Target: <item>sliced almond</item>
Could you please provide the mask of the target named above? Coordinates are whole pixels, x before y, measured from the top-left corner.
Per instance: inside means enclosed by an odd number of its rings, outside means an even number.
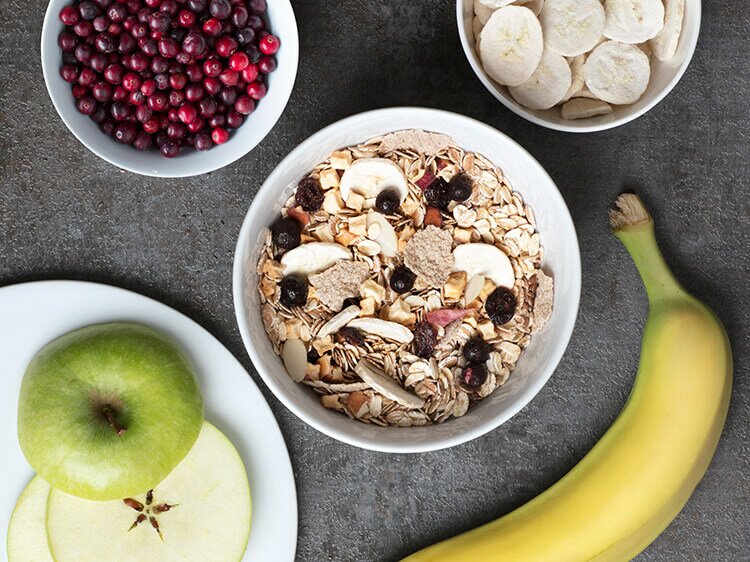
[[[361,377],[363,381],[369,385],[375,390],[390,399],[408,408],[422,408],[425,404],[425,400],[415,394],[404,389],[393,379],[380,369],[365,360],[360,360],[354,367],[355,372]]]
[[[281,263],[284,268],[284,275],[296,274],[307,275],[322,271],[333,265],[340,260],[352,260],[352,252],[345,247],[336,243],[312,242],[311,243],[303,244],[285,253],[281,259]]]
[[[299,382],[303,380],[305,376],[307,368],[307,352],[304,343],[299,339],[289,339],[284,344],[282,352],[282,358],[285,368],[291,379],[295,382]]]
[[[403,325],[393,322],[376,318],[359,318],[353,320],[346,325],[349,327],[354,328],[370,334],[401,343],[410,343],[413,339],[413,333]]]
[[[322,326],[318,332],[317,337],[322,338],[330,334],[334,334],[341,328],[360,314],[361,310],[357,305],[351,305],[335,315]]]
[[[484,285],[485,278],[483,274],[477,274],[472,276],[467,283],[465,291],[464,300],[465,304],[467,305],[476,299],[479,295]]]

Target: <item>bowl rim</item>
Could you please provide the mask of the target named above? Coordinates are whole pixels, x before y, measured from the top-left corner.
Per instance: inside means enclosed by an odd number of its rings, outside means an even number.
[[[233,268],[233,299],[236,320],[245,349],[262,380],[280,402],[301,420],[321,433],[344,443],[369,450],[388,453],[419,453],[440,450],[471,441],[497,428],[529,404],[547,382],[557,368],[569,344],[579,312],[582,270],[577,232],[569,210],[556,184],[538,161],[519,144],[507,135],[484,123],[464,115],[443,110],[420,107],[398,106],[367,111],[349,116],[326,126],[311,135],[286,155],[268,176],[255,195],[242,224],[235,249]],[[529,161],[553,188],[546,196],[556,198],[562,214],[556,219],[568,222],[573,237],[570,258],[573,290],[567,296],[571,301],[573,312],[563,318],[559,336],[549,354],[551,361],[543,374],[503,412],[463,432],[446,437],[433,439],[425,442],[410,440],[406,437],[397,443],[383,442],[375,438],[359,436],[332,426],[320,418],[307,415],[276,381],[261,359],[248,327],[245,299],[245,266],[243,258],[243,250],[249,242],[249,232],[255,220],[264,220],[258,196],[261,192],[277,187],[287,162],[296,159],[297,155],[318,144],[320,139],[328,137],[332,131],[344,130],[351,131],[373,117],[390,116],[401,113],[440,116],[462,122],[475,129],[483,129],[492,134],[502,136],[519,151],[528,156]],[[383,428],[397,431],[403,428]]]
[[[274,0],[274,2],[283,3],[286,11],[290,14],[290,18],[284,18],[284,24],[295,40],[288,46],[292,49],[291,58],[284,66],[283,72],[290,73],[291,81],[286,91],[278,91],[280,102],[266,126],[255,128],[261,133],[256,143],[248,143],[244,149],[228,154],[222,158],[209,158],[211,150],[199,154],[202,158],[196,158],[193,153],[186,155],[186,160],[190,158],[203,164],[179,167],[173,172],[155,171],[151,168],[117,160],[104,153],[97,144],[86,140],[66,116],[67,111],[62,107],[63,100],[53,90],[50,79],[51,73],[58,73],[54,64],[45,54],[45,46],[51,41],[58,43],[52,30],[53,22],[57,20],[57,8],[67,0],[49,0],[43,21],[40,37],[40,56],[43,78],[50,99],[58,115],[70,133],[87,149],[106,162],[120,169],[143,176],[163,178],[181,178],[197,176],[215,171],[231,164],[245,156],[262,142],[276,125],[284,112],[295,86],[299,65],[299,32],[295,13],[290,0]]]
[[[567,125],[552,122],[512,103],[502,95],[498,88],[485,72],[481,65],[474,61],[464,25],[463,5],[470,0],[456,0],[456,20],[460,41],[465,56],[475,75],[489,92],[508,109],[517,115],[537,125],[562,132],[581,133],[599,132],[615,128],[633,121],[649,111],[664,99],[673,89],[681,79],[693,58],[700,33],[700,28],[702,16],[702,0],[695,0],[696,32],[689,39],[687,56],[677,69],[675,76],[656,97],[630,116],[619,117],[612,121],[600,124],[588,125]]]

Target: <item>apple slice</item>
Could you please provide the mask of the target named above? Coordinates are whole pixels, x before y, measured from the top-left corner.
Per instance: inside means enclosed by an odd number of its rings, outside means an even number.
[[[493,245],[484,243],[465,243],[457,246],[453,251],[454,261],[453,271],[465,271],[469,279],[476,275],[480,274],[489,279],[497,286],[511,288],[515,281],[515,275],[509,259],[502,250]]]
[[[8,558],[9,562],[54,562],[48,546],[45,523],[47,503],[51,489],[50,485],[39,476],[35,476],[30,482],[18,500],[12,514],[8,530],[7,544]]]
[[[251,501],[247,475],[241,458],[229,439],[211,424],[204,422],[198,439],[189,453],[165,479],[150,492],[122,500],[100,502],[82,499],[54,489],[50,495],[47,512],[47,532],[51,552],[56,562],[75,562],[101,560],[109,562],[132,562],[136,560],[171,561],[238,561],[244,556],[250,531]]]

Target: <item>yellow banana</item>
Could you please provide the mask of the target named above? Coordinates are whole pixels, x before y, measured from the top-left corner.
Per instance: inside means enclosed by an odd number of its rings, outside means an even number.
[[[610,214],[615,234],[634,259],[649,296],[649,313],[643,336],[640,364],[631,396],[617,420],[596,445],[565,477],[541,495],[500,519],[418,552],[404,560],[411,562],[530,562],[627,561],[647,547],[679,513],[708,468],[725,422],[732,385],[732,356],[725,330],[711,310],[688,294],[671,274],[655,241],[652,219],[636,195],[625,194],[617,200],[618,209]]]

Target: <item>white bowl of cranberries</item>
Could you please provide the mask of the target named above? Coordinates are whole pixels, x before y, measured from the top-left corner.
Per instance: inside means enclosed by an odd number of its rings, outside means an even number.
[[[289,0],[50,0],[42,32],[42,67],[51,99],[66,126],[89,150],[120,168],[140,174],[163,177],[185,177],[213,171],[239,159],[257,145],[273,127],[287,104],[296,76],[299,48],[296,21]]]

